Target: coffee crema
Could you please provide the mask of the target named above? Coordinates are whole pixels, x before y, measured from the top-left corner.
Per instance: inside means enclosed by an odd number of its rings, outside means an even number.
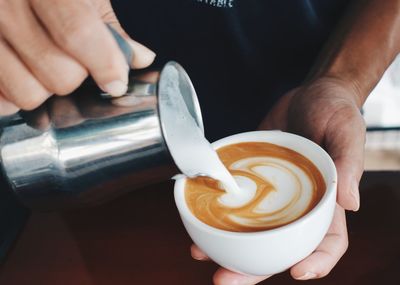
[[[217,150],[218,155],[223,163],[234,177],[243,191],[255,188],[255,195],[249,202],[238,207],[232,207],[223,203],[221,198],[226,192],[220,186],[218,181],[205,177],[199,177],[192,179],[187,179],[185,187],[185,197],[187,205],[193,214],[204,223],[219,229],[236,232],[256,232],[276,228],[297,220],[306,214],[318,204],[327,189],[322,175],[316,166],[308,159],[299,153],[290,149],[270,143],[260,142],[247,142],[228,145]]]

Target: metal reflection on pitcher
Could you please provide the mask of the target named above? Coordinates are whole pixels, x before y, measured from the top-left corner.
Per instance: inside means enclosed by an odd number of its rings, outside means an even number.
[[[163,137],[158,107],[158,84],[161,79],[159,71],[153,71],[131,78],[127,95],[113,99],[106,94],[101,94],[96,86],[86,86],[67,97],[52,97],[43,105],[34,111],[21,113],[11,118],[0,118],[0,151],[2,168],[10,186],[24,204],[32,208],[43,209],[58,209],[96,204],[104,202],[133,189],[164,180],[172,176],[176,171]],[[194,89],[189,78],[181,66],[174,62],[170,62],[165,66],[172,65],[180,72],[181,92],[189,110],[201,128],[203,128],[200,109]]]

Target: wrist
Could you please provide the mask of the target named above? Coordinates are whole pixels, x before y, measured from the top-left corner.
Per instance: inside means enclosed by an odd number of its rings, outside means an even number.
[[[337,90],[343,94],[340,94],[346,96],[344,97],[350,101],[360,109],[361,109],[367,98],[369,93],[367,95],[360,86],[357,81],[352,80],[333,73],[322,73],[310,79],[303,85],[308,86],[323,86],[323,89],[333,89]]]

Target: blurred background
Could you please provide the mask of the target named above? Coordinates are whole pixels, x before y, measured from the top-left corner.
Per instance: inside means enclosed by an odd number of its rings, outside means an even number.
[[[363,109],[363,113],[368,128],[366,142],[366,147],[365,166],[366,170],[400,170],[400,56],[399,56],[388,69],[379,83],[369,97]]]

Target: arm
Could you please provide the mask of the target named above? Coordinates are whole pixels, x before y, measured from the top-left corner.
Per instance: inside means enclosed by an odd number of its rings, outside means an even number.
[[[357,105],[360,107],[365,101],[372,90],[378,82],[389,65],[400,51],[400,0],[388,0],[384,1],[374,0],[359,0],[352,4],[337,29],[328,42],[321,54],[309,76],[308,83],[322,77],[328,77],[338,79],[353,88],[357,97]]]

